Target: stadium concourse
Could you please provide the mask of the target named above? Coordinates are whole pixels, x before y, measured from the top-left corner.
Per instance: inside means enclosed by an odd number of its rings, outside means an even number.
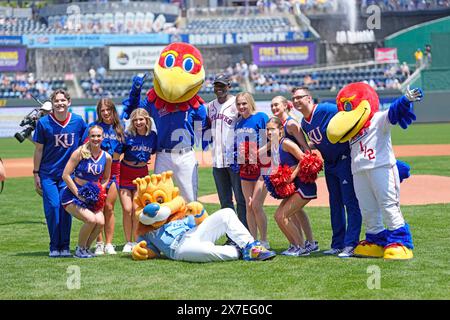
[[[401,205],[420,205],[440,203],[450,203],[450,177],[430,175],[413,175],[402,183]],[[432,156],[450,156],[450,145],[399,145],[394,147],[394,151],[397,157]],[[23,158],[19,159],[4,159],[4,164],[9,178],[31,176],[33,165],[31,158]],[[307,205],[309,206],[328,206],[328,193],[324,177],[319,177],[317,181],[318,189],[318,198]],[[205,168],[211,168],[212,164],[211,156],[210,152],[197,152],[196,156],[200,167]],[[212,194],[199,197],[199,201],[206,203],[220,203],[217,194]],[[266,197],[265,205],[279,205],[280,201],[270,197]],[[150,170],[153,170],[154,155],[151,160]],[[416,196],[420,193],[420,197]]]

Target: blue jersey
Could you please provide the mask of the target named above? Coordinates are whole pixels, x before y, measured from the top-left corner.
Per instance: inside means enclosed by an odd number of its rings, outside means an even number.
[[[284,142],[286,138],[283,138],[280,142],[279,148],[278,152],[279,152],[280,161],[280,165],[287,165],[290,167],[299,165],[298,164],[299,160],[294,157],[291,153],[284,151],[282,147]]]
[[[287,125],[290,120],[296,121],[295,120],[295,119],[290,116],[288,116],[288,117],[283,125],[284,129],[284,136],[289,139],[296,143],[298,146],[299,144],[299,143],[295,137],[295,136],[292,135],[288,133],[287,129]]]
[[[89,124],[87,129],[85,131],[83,137],[83,141],[85,141],[88,137],[88,133],[91,126],[97,125],[103,128],[103,140],[101,146],[102,150],[106,151],[107,152],[112,156],[118,145],[121,143],[114,129],[112,124],[108,124],[101,122],[97,122],[97,121]]]
[[[329,122],[334,115],[337,114],[338,110],[336,105],[331,103],[321,103],[316,105],[311,115],[310,119],[307,120],[303,118],[301,126],[308,136],[311,142],[315,144],[316,148],[320,151],[325,163],[333,164],[342,158],[343,154],[348,157],[350,154],[350,150],[349,143],[341,143],[333,144],[327,139],[326,130]]]
[[[235,127],[236,141],[238,148],[241,143],[248,141],[258,143],[258,149],[260,145],[264,145],[266,141],[259,141],[263,138],[260,135],[260,130],[266,130],[266,124],[269,120],[268,115],[262,112],[258,112],[251,115],[245,120],[242,116],[237,122]]]
[[[42,177],[61,178],[64,169],[71,155],[79,146],[82,142],[82,136],[87,126],[81,116],[69,112],[67,120],[63,124],[56,120],[52,114],[47,115],[39,119],[33,137],[33,141],[43,145],[43,152],[39,170]]]
[[[115,151],[120,154],[123,153],[124,157],[123,159],[128,161],[137,163],[142,162],[149,162],[152,153],[153,155],[156,151],[157,136],[154,131],[150,131],[149,135],[141,135],[137,134],[134,136],[128,133],[125,133],[125,143],[118,145]]]
[[[98,181],[101,176],[102,176],[105,169],[106,164],[107,160],[106,156],[106,152],[102,150],[98,158],[94,159],[92,155],[90,158],[85,159],[81,159],[74,171],[74,176],[89,181],[94,182]]]
[[[185,111],[168,112],[164,107],[158,110],[153,103],[150,102],[146,99],[143,106],[149,113],[155,123],[157,131],[157,151],[161,151],[163,149],[168,149],[193,147],[196,142],[196,136],[201,144],[202,137],[202,129],[207,126],[207,108],[202,103],[197,109],[191,108]]]

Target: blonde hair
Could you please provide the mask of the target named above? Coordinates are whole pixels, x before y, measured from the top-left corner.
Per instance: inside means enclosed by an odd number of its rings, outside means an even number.
[[[236,103],[239,98],[244,98],[247,102],[250,108],[252,115],[256,110],[256,104],[254,99],[252,95],[248,92],[241,92],[236,95]]]
[[[137,134],[136,128],[134,126],[134,120],[135,120],[139,117],[144,117],[146,121],[146,131],[145,135],[149,135],[151,131],[152,127],[152,123],[151,118],[149,114],[145,109],[141,108],[137,108],[131,113],[129,126],[127,127],[127,131],[132,134],[130,135],[136,136]]]
[[[275,96],[272,100],[279,99],[286,109],[286,113],[295,120],[297,121],[299,120],[297,116],[296,115],[292,113],[293,105],[293,103],[285,97],[280,95],[279,96]]]
[[[87,142],[81,146],[80,153],[82,159],[87,159],[91,157],[92,156],[91,149],[91,145],[89,141]],[[103,135],[103,129],[102,127],[98,125],[93,125],[95,126],[90,127],[88,133],[88,137],[89,139],[92,130],[95,129],[100,129]]]

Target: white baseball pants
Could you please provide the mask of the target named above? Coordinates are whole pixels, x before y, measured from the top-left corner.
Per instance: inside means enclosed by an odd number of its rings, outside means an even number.
[[[404,226],[405,222],[400,209],[400,183],[397,165],[390,167],[381,167],[362,171],[353,175],[355,192],[359,203],[364,224],[366,229],[366,233],[372,234],[376,234],[386,229],[390,230],[394,230]]]
[[[198,184],[198,163],[196,159],[194,150],[182,154],[174,153],[157,152],[156,156],[154,172],[158,174],[169,170],[173,171],[173,179],[176,185],[180,190],[181,196],[185,199],[187,203],[197,200]]]
[[[246,246],[247,244],[255,241],[249,232],[239,220],[233,210],[229,208],[223,208],[208,217],[199,225],[193,229],[185,233],[175,250],[174,260],[181,260],[193,262],[203,262],[222,261],[237,260],[239,257],[239,253],[236,247],[229,245],[215,245],[215,242],[222,236],[226,234],[241,248]]]

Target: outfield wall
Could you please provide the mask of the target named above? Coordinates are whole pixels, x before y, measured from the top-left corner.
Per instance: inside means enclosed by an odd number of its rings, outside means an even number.
[[[417,123],[450,122],[450,91],[436,91],[432,92],[427,92],[423,102],[415,105],[415,112],[417,116]],[[38,106],[34,100],[10,99],[12,100],[0,100],[0,137],[13,137],[15,133],[24,129],[19,126],[22,119],[31,111]],[[93,99],[73,99],[71,109],[71,111],[80,115],[89,123],[96,119],[95,107],[97,100]],[[276,95],[258,94],[254,96],[257,103],[257,109],[271,115],[270,106],[270,100]],[[380,109],[386,109],[395,98],[399,96],[399,91],[387,91],[383,92],[379,92],[380,100]],[[334,102],[336,93],[328,91],[318,91],[313,94],[319,101],[326,102],[324,101]],[[120,115],[122,111],[121,99],[114,99]],[[211,101],[215,97],[210,95],[203,95],[204,101]],[[299,119],[303,116],[294,110],[294,115]],[[289,98],[288,94],[284,95]]]

